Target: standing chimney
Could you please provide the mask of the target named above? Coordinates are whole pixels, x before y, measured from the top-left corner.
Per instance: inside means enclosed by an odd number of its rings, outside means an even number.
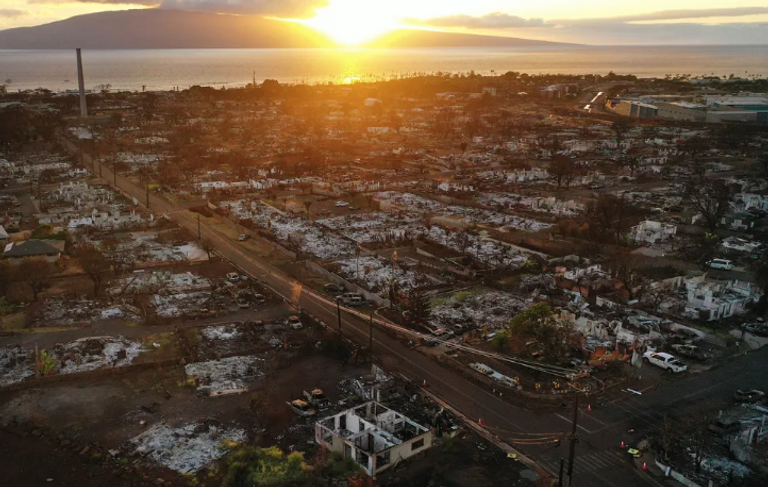
[[[87,109],[85,88],[84,77],[81,54],[81,49],[77,47],[76,51],[77,59],[78,79],[80,102],[80,116],[84,118],[88,115]]]

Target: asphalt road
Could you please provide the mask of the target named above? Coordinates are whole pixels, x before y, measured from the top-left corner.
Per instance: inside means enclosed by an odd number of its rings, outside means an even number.
[[[639,428],[640,423],[649,428],[658,422],[662,412],[696,403],[703,397],[711,397],[714,393],[731,394],[736,385],[731,373],[743,374],[740,379],[754,385],[768,384],[766,353],[758,352],[711,373],[681,379],[652,393],[641,396],[629,396],[607,407],[579,413],[579,433],[582,439],[577,449],[573,485],[580,487],[637,487],[651,485],[663,485],[635,467],[630,459],[617,448],[629,426]],[[557,472],[560,457],[568,454],[564,445],[555,450],[551,443],[535,446],[530,439],[542,434],[563,434],[571,430],[568,408],[561,413],[538,413],[516,407],[378,330],[374,332],[374,355],[387,361],[388,366],[418,382],[426,381],[431,391],[466,416],[480,420],[487,429],[537,461],[551,472]],[[252,276],[262,281],[296,305],[330,325],[337,324],[336,305],[288,276],[268,263],[251,255],[237,242],[223,237],[206,225],[201,225],[201,235],[215,243],[218,253]],[[197,233],[197,218],[193,215],[150,192],[149,202],[151,211],[166,214],[193,233]],[[342,332],[348,337],[364,345],[368,344],[369,322],[350,313],[342,312]],[[145,191],[118,175],[118,187],[144,204]],[[107,166],[102,166],[103,179],[112,184],[113,176]],[[90,165],[90,158],[85,156],[85,163]]]

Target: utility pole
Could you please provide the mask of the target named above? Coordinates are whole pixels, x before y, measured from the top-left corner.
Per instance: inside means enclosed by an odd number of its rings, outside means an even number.
[[[80,117],[85,118],[88,116],[86,98],[84,76],[82,60],[81,53],[81,49],[77,47],[76,52],[78,79],[79,97]]]
[[[341,316],[340,303],[340,299],[338,298],[336,299],[337,309],[338,328],[340,335],[342,332],[342,325]]]
[[[578,441],[577,430],[578,408],[578,394],[576,394],[574,398],[574,405],[572,423],[572,430],[569,438],[570,440],[569,463],[568,467],[569,487],[573,486],[573,473],[575,454],[575,448]]]
[[[371,361],[372,363],[373,361],[372,347],[373,345],[373,312],[372,310],[370,314],[369,343],[369,354]]]
[[[197,216],[197,220],[198,240],[201,240],[201,228],[200,219],[200,215],[198,212]]]
[[[563,480],[564,466],[565,460],[561,456],[560,460],[559,471],[558,483],[558,487],[563,487]]]

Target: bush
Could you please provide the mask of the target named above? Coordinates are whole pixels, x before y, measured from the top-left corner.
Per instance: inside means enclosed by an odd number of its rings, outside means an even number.
[[[246,446],[232,453],[227,459],[228,470],[223,483],[223,487],[283,486],[303,485],[307,477],[307,466],[301,453],[293,452],[287,455],[277,447],[261,448]]]

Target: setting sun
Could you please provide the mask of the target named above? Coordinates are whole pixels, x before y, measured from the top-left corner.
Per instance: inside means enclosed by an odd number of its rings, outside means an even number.
[[[373,39],[378,36],[398,27],[398,22],[396,14],[385,7],[372,5],[369,3],[356,0],[335,0],[327,7],[316,10],[316,16],[301,22],[327,34],[340,43],[348,45],[357,45]]]

